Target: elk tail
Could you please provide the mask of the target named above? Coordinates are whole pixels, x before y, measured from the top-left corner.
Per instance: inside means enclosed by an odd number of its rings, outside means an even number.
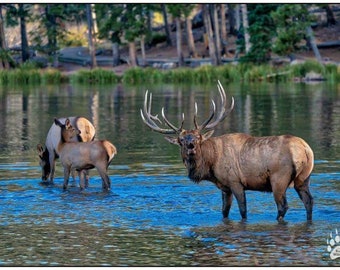
[[[103,143],[103,144],[108,156],[108,161],[110,162],[117,153],[117,149],[116,148],[113,144],[108,141],[105,140],[101,142]]]

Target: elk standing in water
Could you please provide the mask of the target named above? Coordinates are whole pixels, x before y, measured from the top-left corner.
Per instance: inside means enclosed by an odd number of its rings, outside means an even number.
[[[54,180],[55,167],[56,159],[60,156],[57,148],[61,139],[60,127],[53,123],[48,132],[45,144],[46,149],[40,144],[37,145],[37,149],[40,160],[40,165],[42,169],[42,181],[47,181],[50,177],[50,183],[53,184]],[[95,134],[95,129],[91,122],[87,119],[83,117],[69,117],[71,125],[75,127],[82,132],[79,135],[72,138],[72,141],[77,142],[84,142],[93,141]],[[66,118],[59,118],[59,122],[65,123]],[[86,171],[86,186],[88,182],[88,174]]]
[[[184,116],[182,114],[182,125],[178,128],[168,121],[162,107],[162,117],[168,128],[160,128],[155,121],[161,122],[158,117],[151,114],[152,95],[148,105],[148,92],[146,92],[143,109],[141,109],[141,116],[145,124],[153,130],[160,133],[177,135],[173,137],[164,137],[171,143],[180,146],[183,162],[187,169],[189,178],[196,183],[205,180],[213,182],[222,192],[222,211],[224,219],[228,217],[232,202],[232,194],[236,198],[242,219],[246,219],[247,215],[245,190],[252,190],[272,192],[278,209],[277,220],[282,221],[288,209],[286,190],[292,184],[305,206],[308,220],[312,219],[313,198],[309,190],[310,175],[313,168],[314,158],[313,151],[303,139],[289,135],[261,137],[254,137],[243,133],[227,134],[217,137],[211,137],[217,124],[222,121],[233,108],[234,104],[233,97],[230,108],[226,111],[226,93],[218,80],[218,88],[221,99],[221,108],[217,113],[216,119],[211,122],[216,113],[216,105],[212,99],[212,111],[208,119],[199,126],[197,122],[197,105],[195,103],[194,130],[183,130]]]
[[[74,128],[71,124],[69,119],[66,119],[65,124],[61,123],[58,119],[55,119],[55,124],[61,128],[61,140],[57,148],[59,153],[60,159],[64,169],[64,179],[63,188],[67,189],[68,181],[71,170],[75,170],[80,171],[95,168],[97,169],[102,179],[102,185],[104,190],[109,190],[111,186],[111,181],[107,174],[107,169],[110,163],[117,152],[116,148],[113,144],[106,140],[102,140],[87,142],[72,142],[73,138],[78,135],[79,135],[80,131]],[[81,189],[84,189],[84,182],[82,178],[80,182]]]

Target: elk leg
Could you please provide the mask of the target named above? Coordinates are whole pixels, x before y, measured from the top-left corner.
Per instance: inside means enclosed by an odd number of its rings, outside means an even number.
[[[66,167],[64,167],[64,178],[63,189],[66,190],[67,188],[70,174],[70,170],[71,172],[70,168]]]
[[[229,213],[232,203],[232,193],[230,189],[227,189],[222,191],[222,210],[223,218],[228,218]]]
[[[313,199],[313,198],[309,190],[309,176],[303,183],[302,185],[298,185],[296,184],[297,180],[295,183],[294,187],[300,198],[304,204],[307,214],[307,219],[308,221],[312,220]]]
[[[286,197],[286,193],[282,194],[276,193],[274,191],[274,195],[275,201],[277,205],[278,212],[277,219],[279,222],[283,221],[283,219],[288,209],[288,205]]]
[[[53,184],[54,180],[55,167],[56,163],[56,158],[54,152],[49,154],[50,170],[50,183]]]
[[[75,170],[72,170],[71,175],[72,173],[72,182],[71,186],[74,187],[76,186],[76,181]],[[79,172],[79,176],[80,178],[80,174]]]
[[[85,188],[88,188],[89,186],[89,170],[84,170],[85,178]]]
[[[242,219],[242,220],[246,220],[247,218],[247,212],[246,199],[245,192],[244,188],[240,185],[231,189],[232,193],[235,197],[238,203],[239,209]]]
[[[79,173],[80,184],[80,188],[82,191],[85,187],[85,179],[84,181],[85,175],[85,170],[80,170]]]
[[[106,173],[106,172],[97,168],[100,175],[102,179],[102,188],[105,190],[110,190],[111,186],[111,182],[110,179]]]

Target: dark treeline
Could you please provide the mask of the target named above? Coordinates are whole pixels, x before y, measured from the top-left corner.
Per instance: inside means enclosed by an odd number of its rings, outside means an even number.
[[[74,46],[87,46],[92,57],[91,62],[92,67],[96,67],[95,52],[103,42],[110,43],[114,65],[119,65],[121,57],[119,52],[124,48],[128,48],[129,56],[129,64],[133,66],[142,65],[147,55],[147,49],[163,41],[169,46],[176,46],[179,66],[183,65],[184,53],[182,47],[185,43],[188,49],[187,56],[195,58],[201,56],[195,46],[198,41],[195,37],[195,30],[200,28],[203,33],[200,40],[205,46],[212,65],[220,65],[222,57],[233,57],[245,62],[266,63],[271,59],[273,52],[277,55],[293,57],[295,52],[302,49],[312,49],[317,60],[321,61],[320,55],[316,46],[312,27],[321,23],[332,25],[337,23],[333,10],[338,5],[322,4],[132,4],[55,4],[51,3],[37,4],[0,4],[0,69],[7,69],[16,64],[13,58],[13,43],[11,48],[6,33],[11,31],[12,27],[20,27],[20,41],[16,44],[21,56],[20,63],[29,61],[36,51],[45,53],[53,64],[57,64],[57,51],[63,47]],[[83,35],[70,32],[70,26],[76,26],[79,33],[81,27],[85,27],[86,31]],[[315,13],[324,14],[326,20],[322,23]],[[142,61],[137,61],[137,49],[141,51]]]

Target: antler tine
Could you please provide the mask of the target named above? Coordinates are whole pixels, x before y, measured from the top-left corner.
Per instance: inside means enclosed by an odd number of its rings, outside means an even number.
[[[183,129],[184,122],[185,118],[184,117],[184,113],[182,113],[182,121],[180,129],[181,132]]]
[[[147,106],[147,99],[148,89],[146,92],[144,104],[145,111],[147,112],[147,116],[148,114],[150,117],[150,119],[158,121],[161,125],[162,124],[161,120],[158,118],[158,114],[154,116],[151,114],[152,98],[152,93],[150,93],[149,100],[149,105]],[[146,106],[147,108],[148,107],[147,111],[146,110]]]
[[[197,122],[197,117],[198,109],[197,102],[195,102],[195,106],[194,121],[195,129],[199,129],[199,126]]]
[[[199,125],[197,129],[201,130],[205,129],[208,124],[213,118],[215,114],[216,110],[216,106],[214,101],[212,100],[211,99],[212,111],[208,119],[206,119],[200,126]]]
[[[218,79],[218,85],[217,83],[218,88],[221,98],[221,108],[214,122],[211,123],[204,128],[209,129],[211,129],[215,127],[219,122],[223,121],[228,114],[233,110],[234,106],[234,98],[232,97],[231,101],[231,105],[227,111],[226,108],[226,96],[225,91],[222,85]]]
[[[182,114],[182,118],[183,118],[182,122],[182,126],[179,128],[178,128],[171,123],[170,122],[165,115],[165,111],[164,113],[165,110],[163,106],[162,111],[162,116],[166,124],[177,133],[179,133],[182,129],[182,128],[184,121],[184,114]]]
[[[149,127],[153,130],[160,133],[167,134],[176,134],[177,132],[176,130],[170,129],[164,129],[159,127],[154,121],[156,120],[162,123],[158,118],[158,115],[154,116],[151,113],[152,94],[150,94],[149,105],[149,107],[147,103],[148,97],[148,92],[147,90],[145,94],[143,110],[141,109],[140,108],[140,112],[143,122]]]

